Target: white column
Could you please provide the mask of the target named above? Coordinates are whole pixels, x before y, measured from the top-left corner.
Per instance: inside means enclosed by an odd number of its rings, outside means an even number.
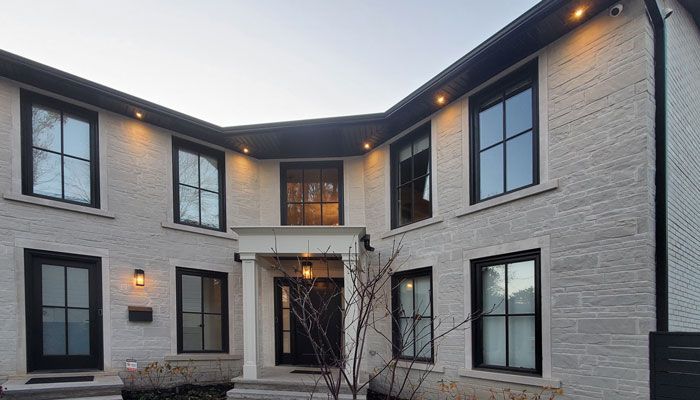
[[[259,273],[258,267],[254,253],[252,254],[241,254],[242,264],[243,319],[244,347],[243,379],[257,379],[259,375],[260,363],[258,349],[258,319],[259,315],[258,310],[258,305],[259,299],[258,295]]]
[[[352,281],[359,279],[362,275],[356,271],[351,272],[351,269],[357,268],[357,259],[355,254],[343,254],[342,258],[344,266],[344,288],[345,310],[344,345],[344,351],[347,356],[348,362],[345,367],[348,375],[352,377],[352,370],[353,366],[352,362],[354,358],[354,352],[357,345],[356,340],[357,339],[356,330],[358,324],[356,320],[358,313],[358,303],[357,299],[353,297],[355,293],[355,287]]]

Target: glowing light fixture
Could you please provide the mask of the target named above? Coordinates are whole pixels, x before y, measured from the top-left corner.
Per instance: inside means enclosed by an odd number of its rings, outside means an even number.
[[[408,282],[406,285],[407,290],[408,289],[412,289],[413,288],[413,284],[412,282]]]
[[[363,144],[363,148],[366,150],[369,150],[371,147],[370,143],[367,143],[367,142]]]
[[[578,7],[574,12],[573,17],[576,19],[580,19],[585,13],[585,9],[582,7]]]
[[[250,151],[249,148],[245,147],[243,149],[243,153],[248,154],[249,154]]]
[[[436,101],[438,105],[444,105],[446,103],[446,99],[445,96],[440,96],[436,98]]]
[[[135,269],[134,272],[134,280],[135,286],[139,286],[141,287],[145,286],[145,272],[141,269]]]
[[[313,279],[312,262],[310,261],[303,261],[301,262],[302,270],[302,277],[305,279]]]
[[[141,119],[143,118],[143,113],[139,111],[136,111],[135,114],[136,118]]]

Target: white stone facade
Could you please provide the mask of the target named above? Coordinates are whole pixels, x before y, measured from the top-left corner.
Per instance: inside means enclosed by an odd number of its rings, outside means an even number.
[[[470,312],[470,263],[473,259],[523,250],[540,249],[542,261],[542,377],[536,377],[472,370],[471,331],[456,331],[447,336],[436,351],[435,369],[424,386],[427,395],[436,392],[439,382],[455,382],[466,389],[560,387],[570,399],[637,399],[649,397],[648,334],[655,329],[654,152],[653,34],[641,0],[623,0],[624,14],[614,18],[604,12],[492,80],[529,61],[538,60],[540,184],[503,197],[469,205],[469,93],[431,116],[433,218],[391,231],[389,184],[390,141],[361,156],[343,158],[344,223],[370,233],[376,253],[388,254],[395,239],[403,237],[403,269],[433,267],[435,315],[461,318]],[[99,112],[101,210],[94,210],[21,195],[20,134],[20,88],[33,89],[0,77],[0,316],[0,377],[26,374],[23,250],[29,248],[99,256],[103,261],[104,343],[104,370],[124,373],[124,360],[194,362],[214,380],[223,368],[229,376],[273,364],[270,281],[274,274],[268,270],[246,275],[262,264],[256,255],[242,254],[243,263],[234,261],[240,238],[234,232],[218,233],[174,224],[172,212],[172,132],[86,105]],[[229,276],[229,354],[208,356],[177,355],[175,314],[175,266],[228,272]],[[226,150],[226,227],[272,227],[280,225],[280,160],[260,160]],[[127,309],[129,305],[154,307],[154,321],[148,324],[127,322]],[[367,358],[370,369],[389,347],[379,336],[372,338]],[[679,40],[697,55],[698,27],[671,27],[671,38],[691,30],[692,40]],[[255,333],[255,363],[244,363],[244,332]],[[679,328],[698,328],[698,320],[683,315],[682,306],[671,314]],[[699,285],[691,278],[687,293],[670,302],[697,302]],[[145,269],[147,284],[142,289],[131,284],[134,268]],[[670,283],[681,285],[693,262],[689,262]],[[261,300],[254,308],[244,308],[243,293]],[[687,149],[685,142],[671,142],[671,152]],[[670,53],[682,58],[685,48],[674,48],[672,39]],[[688,16],[679,11],[674,17],[692,25]],[[261,318],[246,331],[245,326],[257,314]],[[684,116],[669,122],[682,125]]]

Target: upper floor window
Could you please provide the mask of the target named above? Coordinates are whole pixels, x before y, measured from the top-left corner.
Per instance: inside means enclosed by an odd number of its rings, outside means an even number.
[[[473,336],[474,366],[477,367],[533,373],[541,373],[541,329],[539,271],[539,252],[528,252],[513,255],[477,260],[472,263],[473,273],[473,283],[474,313],[482,312],[485,314],[473,322]]]
[[[432,268],[421,268],[421,269],[402,272],[397,272],[392,275],[393,343],[394,352],[398,358],[433,362],[433,316],[432,293]]]
[[[225,227],[225,195],[224,174],[225,160],[224,153],[201,145],[173,138],[174,211],[175,222],[204,228],[224,231]]]
[[[97,113],[61,101],[22,90],[21,95],[21,109],[23,194],[47,198],[99,208],[99,185],[97,131]]]
[[[431,166],[431,141],[430,137],[431,131],[430,122],[415,130],[391,145],[392,215],[392,228],[403,226],[432,217]]]
[[[536,63],[533,63],[475,96],[470,99],[472,127],[471,148],[471,161],[472,203],[495,197],[537,184],[538,180],[538,133],[536,75]]]
[[[328,161],[324,162],[281,163],[281,205],[282,225],[343,225],[343,170],[341,161]]]

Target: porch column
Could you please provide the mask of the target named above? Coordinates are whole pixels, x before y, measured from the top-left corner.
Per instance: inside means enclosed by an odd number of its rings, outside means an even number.
[[[342,259],[344,266],[344,288],[345,310],[344,345],[344,351],[348,358],[348,362],[345,367],[348,375],[352,376],[353,361],[355,348],[357,347],[356,339],[357,339],[356,331],[358,324],[356,320],[358,313],[358,304],[357,300],[353,298],[355,291],[353,284],[353,280],[359,278],[357,271],[351,273],[357,266],[357,262],[356,255],[347,253],[342,255]]]
[[[259,374],[260,364],[258,357],[258,318],[259,314],[258,305],[259,299],[258,294],[259,272],[255,253],[241,254],[242,266],[243,322],[244,344],[243,354],[244,358],[243,369],[243,379],[257,379]]]

